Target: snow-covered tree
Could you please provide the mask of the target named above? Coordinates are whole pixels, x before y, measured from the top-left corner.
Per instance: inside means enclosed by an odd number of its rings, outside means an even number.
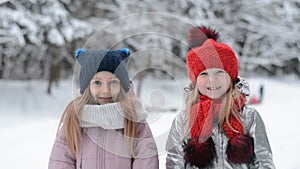
[[[68,50],[68,46],[72,48],[72,43],[80,38],[84,38],[90,34],[93,30],[88,22],[71,17],[68,12],[60,1],[54,0],[8,1],[2,1],[0,5],[0,26],[1,61],[0,78],[25,79],[37,79],[41,78],[45,79],[49,79],[49,92],[52,81],[57,80],[59,75],[64,71],[64,67],[66,64],[73,65],[74,61]]]
[[[211,17],[209,24],[215,25],[224,35],[222,40],[230,44],[234,48],[241,59],[241,69],[245,74],[254,71],[255,74],[255,68],[262,67],[269,73],[268,75],[277,75],[277,69],[286,73],[296,73],[300,78],[299,66],[300,54],[299,56],[300,46],[300,37],[299,33],[300,27],[300,2],[295,0],[284,1],[264,0],[248,1],[222,0],[212,0],[210,6],[207,6],[207,16]]]
[[[144,68],[153,68],[160,67],[162,73],[151,73],[157,77],[164,76],[164,72],[171,74],[185,74],[184,61],[188,49],[187,38],[189,29],[194,26],[204,25],[213,27],[220,31],[221,41],[231,45],[240,58],[242,72],[250,72],[259,67],[271,74],[277,74],[277,69],[281,69],[283,73],[293,72],[299,75],[300,29],[300,3],[296,0],[283,1],[275,0],[260,0],[250,1],[242,0],[238,1],[232,0],[189,0],[185,1],[177,0],[160,1],[156,0],[132,0],[128,1],[120,0],[111,1],[107,0],[89,0],[85,1],[73,0],[29,0],[25,1],[11,0],[1,0],[0,5],[0,48],[1,52],[0,59],[0,78],[29,79],[49,79],[50,83],[60,75],[69,75],[73,72],[74,60],[73,52],[79,47],[92,48],[106,48],[115,49],[127,46],[132,52],[132,59],[130,63],[131,74]]]

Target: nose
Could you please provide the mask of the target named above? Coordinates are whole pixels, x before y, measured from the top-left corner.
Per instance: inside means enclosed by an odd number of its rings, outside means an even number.
[[[216,77],[213,75],[209,75],[208,79],[209,83],[214,83],[216,81]]]
[[[102,93],[105,94],[109,94],[111,90],[111,89],[110,85],[106,84],[102,86]]]

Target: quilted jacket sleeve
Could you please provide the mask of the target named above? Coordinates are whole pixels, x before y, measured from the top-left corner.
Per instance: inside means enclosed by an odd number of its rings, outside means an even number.
[[[48,165],[48,169],[75,169],[76,165],[76,158],[74,154],[70,151],[67,145],[64,137],[63,130],[61,129],[58,134],[54,143],[50,157],[50,159]]]
[[[184,160],[183,141],[183,130],[182,132],[183,124],[183,115],[184,114],[180,113],[175,118],[172,124],[168,138],[166,148],[167,151],[166,166],[167,169],[180,169],[185,168],[184,165]]]
[[[158,169],[159,167],[158,154],[156,144],[151,131],[150,128],[147,123],[140,123],[139,125],[138,138],[136,148],[136,157],[133,162],[132,167],[134,169]]]
[[[250,122],[249,135],[253,137],[254,139],[254,145],[255,159],[253,168],[258,169],[275,169],[275,167],[273,161],[272,153],[271,149],[267,135],[264,123],[261,117],[258,112],[254,109],[252,108],[248,108],[249,110],[248,116],[252,116],[252,118],[248,118],[248,119],[252,119],[252,122]]]

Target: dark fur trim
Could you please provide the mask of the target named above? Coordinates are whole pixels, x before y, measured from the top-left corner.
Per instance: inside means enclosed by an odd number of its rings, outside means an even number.
[[[248,164],[253,162],[255,157],[254,151],[254,147],[253,138],[247,135],[242,135],[237,137],[236,137],[229,140],[227,149],[226,151],[228,159],[232,162],[235,163],[239,164],[246,163]]]
[[[209,139],[202,143],[199,143],[198,138],[194,138],[189,140],[187,144],[185,145],[184,150],[185,155],[184,157],[186,162],[192,166],[195,166],[199,168],[203,168],[207,167],[212,166],[214,157],[215,159],[216,154],[215,145],[211,137]]]

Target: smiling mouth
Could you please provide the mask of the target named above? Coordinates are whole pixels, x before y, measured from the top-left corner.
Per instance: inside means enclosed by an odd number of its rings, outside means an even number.
[[[113,98],[111,97],[100,97],[100,99],[105,100],[111,100]]]
[[[218,87],[207,87],[208,90],[213,90],[211,91],[216,90],[217,90],[221,88],[221,86],[216,86]]]

